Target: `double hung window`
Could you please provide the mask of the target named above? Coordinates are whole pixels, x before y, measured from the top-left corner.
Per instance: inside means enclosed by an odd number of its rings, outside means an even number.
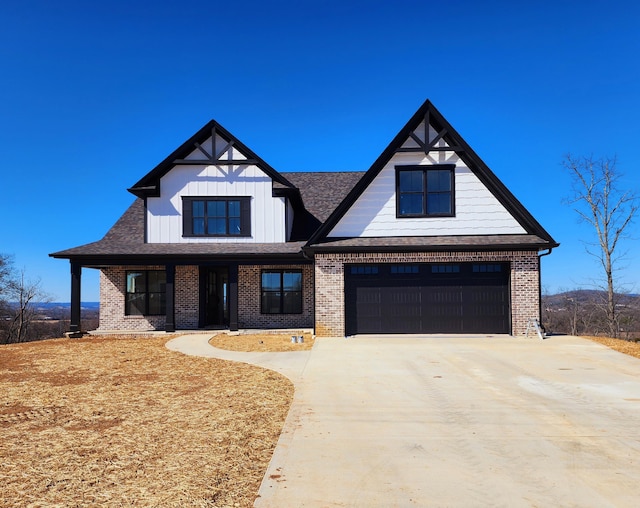
[[[397,217],[441,217],[454,216],[454,173],[455,165],[451,164],[430,166],[396,166],[397,198]]]

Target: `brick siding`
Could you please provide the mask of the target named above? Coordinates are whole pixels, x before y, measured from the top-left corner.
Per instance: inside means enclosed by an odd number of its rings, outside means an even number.
[[[310,328],[314,326],[314,305],[315,309],[315,331],[317,336],[344,336],[345,307],[344,294],[344,265],[351,263],[470,262],[509,262],[511,267],[510,284],[512,333],[519,336],[525,333],[528,319],[539,318],[539,259],[535,251],[508,251],[504,252],[447,252],[398,254],[392,253],[315,254],[315,265],[248,265],[239,267],[238,287],[239,303],[239,328]],[[126,270],[163,270],[165,266],[115,266],[102,269],[100,276],[100,322],[98,331],[128,330],[133,331],[161,330],[165,328],[165,316],[125,316]],[[260,314],[260,275],[262,269],[288,269],[301,269],[303,273],[303,312],[299,314]],[[197,329],[199,318],[199,266],[177,266],[175,282],[175,312],[177,329]]]
[[[400,253],[343,253],[315,254],[316,306],[315,323],[315,332],[317,336],[345,336],[344,265],[354,263],[408,263],[433,262],[509,262],[511,267],[510,283],[512,335],[521,335],[525,333],[528,320],[534,318],[539,319],[539,259],[536,251],[497,251],[495,252],[452,252]]]
[[[280,328],[313,328],[314,299],[313,266],[309,264],[303,265],[293,265],[248,265],[239,267],[238,286],[239,303],[238,322],[239,328],[255,328],[259,329]],[[261,314],[261,272],[265,269],[302,269],[303,296],[302,309],[302,314]]]
[[[262,265],[240,266],[238,281],[239,305],[239,328],[312,328],[314,307],[313,267],[309,264],[304,265]],[[100,321],[98,331],[112,331],[117,330],[134,331],[164,330],[166,321],[165,316],[125,316],[126,270],[164,270],[165,266],[115,266],[102,269],[100,275]],[[260,272],[264,268],[281,269],[301,269],[303,273],[303,305],[301,314],[260,314]],[[199,324],[199,266],[180,266],[176,267],[175,284],[175,324],[177,329],[197,329]]]
[[[164,270],[165,266],[114,266],[101,269],[100,278],[100,301],[99,324],[98,332],[120,330],[135,331],[164,330],[166,320],[165,316],[125,316],[126,270]]]

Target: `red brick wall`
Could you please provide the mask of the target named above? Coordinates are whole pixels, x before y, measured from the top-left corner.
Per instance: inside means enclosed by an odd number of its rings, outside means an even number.
[[[313,265],[295,265],[254,265],[240,266],[238,280],[239,308],[238,323],[240,328],[255,328],[259,329],[280,328],[313,328],[314,297],[313,280]],[[261,314],[261,273],[262,269],[301,269],[303,282],[303,301],[301,314]]]
[[[100,318],[98,331],[139,331],[160,330],[164,329],[166,320],[165,316],[125,316],[126,270],[164,270],[165,266],[113,266],[101,270],[100,279]]]
[[[511,251],[497,252],[451,252],[413,253],[399,254],[395,253],[315,254],[316,306],[316,336],[344,336],[345,307],[344,296],[344,263],[396,263],[419,262],[509,262],[511,267],[511,298],[512,332],[515,336],[525,334],[528,319],[539,318],[539,276],[537,251]]]
[[[313,265],[264,265],[240,266],[238,279],[239,303],[239,328],[312,328],[314,307]],[[164,270],[165,266],[115,266],[102,269],[100,277],[100,323],[98,331],[137,331],[164,330],[166,321],[165,316],[125,316],[126,270]],[[284,268],[299,269],[303,270],[303,314],[272,315],[260,313],[260,271],[265,268],[280,269]],[[177,266],[175,281],[175,316],[177,329],[197,329],[199,322],[199,266]]]

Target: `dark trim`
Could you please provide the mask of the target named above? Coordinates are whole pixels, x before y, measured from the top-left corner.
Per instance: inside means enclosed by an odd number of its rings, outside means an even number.
[[[81,332],[81,285],[82,265],[77,262],[71,261],[70,265],[71,277],[71,298],[70,321],[70,327],[69,331],[73,334]]]
[[[302,269],[281,268],[262,268],[260,275],[260,313],[266,315],[297,315],[303,313],[304,295],[304,277]],[[262,277],[264,273],[280,273],[280,289],[276,292],[280,292],[279,312],[265,312],[264,308],[263,295],[264,291],[262,283]],[[300,274],[301,283],[300,298],[300,312],[284,312],[284,301],[285,297],[284,282],[284,272],[292,273],[296,273]]]
[[[274,181],[286,187],[295,187],[288,180],[268,164],[222,126],[214,120],[211,120],[186,141],[183,143],[158,165],[127,190],[140,198],[149,197],[160,197],[160,182],[162,177],[178,164],[217,165],[237,164],[242,165],[256,165]],[[226,148],[234,147],[246,156],[247,160],[232,161],[220,159],[216,153],[209,154],[199,145],[213,135],[214,152],[218,151],[215,145],[215,137],[217,133],[228,143],[219,153],[224,152]],[[206,158],[199,160],[185,160],[185,157],[195,149],[200,150]]]
[[[544,243],[537,244],[506,244],[493,246],[489,245],[447,245],[425,246],[387,246],[383,245],[373,246],[332,246],[329,244],[317,244],[309,247],[305,247],[305,251],[310,255],[317,253],[399,253],[422,252],[440,252],[444,251],[453,252],[475,251],[482,252],[507,251],[538,251],[541,249],[548,248],[548,244]]]
[[[237,331],[239,327],[238,320],[238,310],[239,306],[238,295],[238,263],[231,263],[228,268],[229,296],[229,331]]]
[[[107,266],[130,265],[134,266],[151,265],[165,265],[169,263],[177,265],[219,265],[231,263],[244,264],[288,264],[292,263],[301,264],[312,264],[313,260],[306,259],[301,251],[295,254],[270,255],[258,254],[253,255],[245,254],[231,254],[219,255],[211,254],[183,255],[179,256],[173,255],[118,255],[106,256],[102,255],[60,256],[51,256],[60,259],[69,259],[84,267],[97,268]]]
[[[455,164],[436,164],[432,165],[395,165],[395,186],[396,208],[396,218],[400,219],[423,218],[432,218],[455,217]],[[451,213],[443,214],[429,214],[427,210],[428,206],[428,199],[429,191],[427,183],[427,173],[431,170],[449,170],[451,177],[450,205]],[[423,199],[423,213],[419,214],[400,214],[400,173],[403,171],[422,171],[423,187],[422,193]]]
[[[272,197],[284,197],[290,200],[293,208],[297,210],[301,210],[305,208],[301,196],[299,188],[285,188],[279,187],[277,188],[273,188],[272,193]]]
[[[184,159],[176,159],[172,162],[176,165],[215,165],[217,166],[234,165],[240,166],[257,165],[259,161],[255,159],[222,160],[206,160]]]
[[[168,298],[167,287],[168,282],[167,277],[170,269],[172,269],[175,277],[175,266],[169,264],[165,266],[165,270],[157,269],[142,268],[137,270],[125,270],[124,291],[124,316],[168,316],[169,312],[167,298]],[[165,279],[165,288],[164,292],[165,302],[165,308],[164,312],[150,312],[150,305],[151,301],[150,294],[163,294],[159,291],[150,291],[149,275],[152,273],[164,273]],[[144,279],[145,291],[129,293],[129,274],[139,272],[144,275]],[[144,295],[144,312],[140,314],[131,311],[129,304],[129,294]]]
[[[166,295],[165,299],[166,307],[166,313],[165,332],[175,332],[176,327],[175,326],[175,265],[171,264],[167,264],[165,267],[166,275]]]
[[[251,196],[182,196],[182,215],[183,229],[182,236],[186,238],[242,238],[251,237]],[[228,212],[230,201],[238,201],[240,204],[240,234],[233,234],[229,233],[221,234],[197,234],[193,233],[193,204],[195,201],[214,202],[226,202],[225,216],[227,232],[229,229],[229,221],[230,217]],[[205,214],[205,231],[207,228],[207,217]],[[209,205],[205,204],[205,208]]]
[[[147,244],[148,234],[148,216],[147,201],[147,197],[144,197],[143,202],[144,207],[143,220],[143,235],[144,233],[143,242]]]
[[[403,151],[402,145],[424,120],[426,129],[430,123],[438,131],[440,138],[445,140],[449,146],[447,151],[454,151],[468,167],[529,234],[534,234],[546,241],[543,247],[549,247],[558,245],[548,232],[543,228],[485,164],[433,105],[427,99],[376,160],[365,174],[333,212],[320,228],[314,233],[305,246],[307,248],[322,241],[330,232],[375,178],[389,162],[396,152]],[[436,148],[427,146],[422,151],[427,153]]]
[[[205,308],[206,300],[205,296],[206,278],[206,271],[203,266],[198,266],[198,294],[199,292],[198,301],[198,328],[205,328],[206,318],[206,312]]]

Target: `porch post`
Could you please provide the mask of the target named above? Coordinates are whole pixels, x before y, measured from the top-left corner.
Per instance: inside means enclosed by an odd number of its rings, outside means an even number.
[[[229,264],[228,270],[229,290],[229,331],[238,331],[238,263]]]
[[[71,261],[70,263],[71,275],[71,298],[70,321],[70,330],[71,334],[81,334],[81,279],[82,267],[79,263]]]
[[[165,266],[166,276],[166,313],[165,332],[175,332],[175,264],[168,264]]]

